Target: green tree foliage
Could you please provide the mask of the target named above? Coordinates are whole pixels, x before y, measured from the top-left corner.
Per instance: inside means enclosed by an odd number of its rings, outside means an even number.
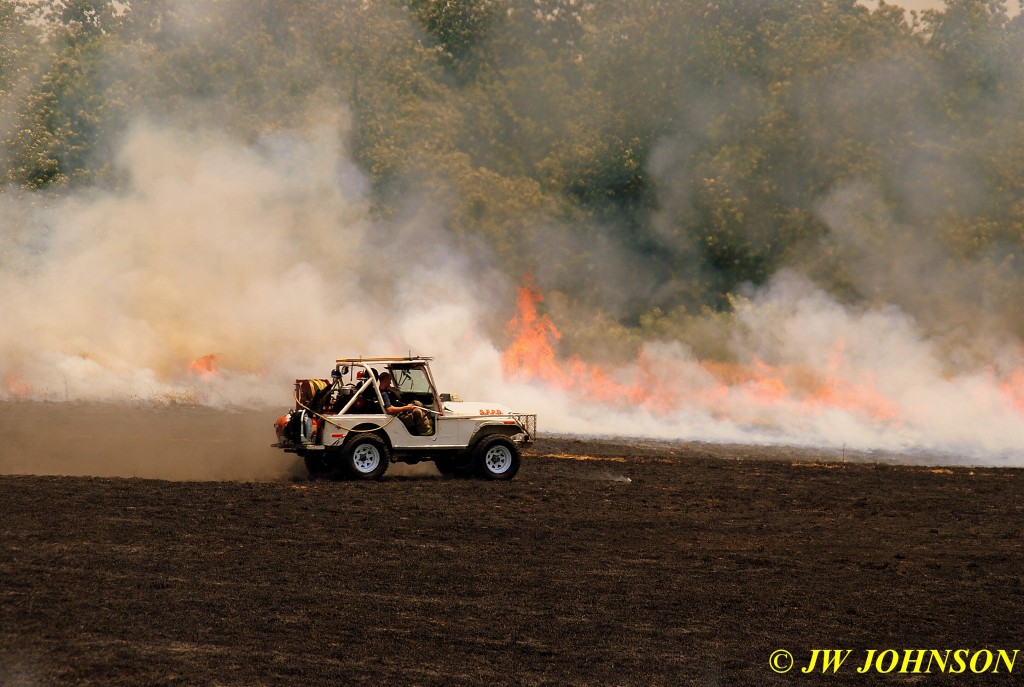
[[[2,144],[0,159],[4,165],[4,178],[9,181],[21,181],[31,174],[13,153],[13,142],[20,134],[21,112],[26,109],[26,101],[34,83],[39,79],[44,59],[44,53],[40,31],[31,21],[30,7],[18,2],[0,3],[0,133]]]
[[[5,180],[34,189],[112,182],[110,162],[124,128],[140,118],[181,127],[213,126],[246,140],[313,121],[350,123],[352,153],[370,181],[376,209],[385,216],[429,204],[455,234],[487,246],[515,279],[529,271],[567,312],[585,307],[600,331],[639,329],[665,334],[671,321],[693,323],[709,310],[728,311],[736,291],[763,283],[783,268],[799,270],[842,298],[892,301],[918,315],[937,308],[865,268],[879,256],[915,246],[947,265],[990,265],[1003,278],[984,295],[993,308],[1006,310],[1023,295],[1018,285],[1024,244],[1024,21],[998,0],[947,0],[943,9],[912,15],[884,2],[874,9],[854,0],[300,0],[284,3],[267,0],[39,0],[0,0],[0,120]]]
[[[473,53],[485,41],[497,18],[499,8],[496,0],[410,0],[410,7],[423,27],[436,44],[437,50],[446,64],[457,71],[464,71],[471,67]]]

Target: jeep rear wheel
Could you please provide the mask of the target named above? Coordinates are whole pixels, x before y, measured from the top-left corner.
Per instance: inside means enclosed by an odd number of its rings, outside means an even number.
[[[520,464],[520,457],[519,450],[513,442],[504,436],[496,435],[481,440],[475,450],[475,461],[477,472],[483,477],[494,480],[510,480],[517,474]]]
[[[344,471],[351,477],[357,479],[380,479],[388,468],[389,460],[387,446],[377,435],[367,434],[351,441],[343,450],[341,460]]]
[[[302,457],[310,479],[317,479],[326,475],[328,471],[327,465],[323,455],[313,454],[305,452]]]

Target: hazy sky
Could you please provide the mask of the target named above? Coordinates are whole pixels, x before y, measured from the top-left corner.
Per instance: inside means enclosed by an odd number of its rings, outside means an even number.
[[[919,11],[929,9],[942,9],[945,5],[944,0],[887,0],[888,4],[898,5],[907,10],[914,10]],[[1016,15],[1020,9],[1017,2],[1014,0],[1007,3],[1008,10],[1011,15]],[[878,5],[877,0],[862,0],[865,5],[873,7]]]

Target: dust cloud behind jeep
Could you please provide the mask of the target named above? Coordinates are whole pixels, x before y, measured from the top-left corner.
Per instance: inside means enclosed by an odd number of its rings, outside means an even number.
[[[511,480],[519,470],[521,459],[520,448],[535,441],[536,414],[517,413],[498,403],[464,401],[456,394],[438,394],[427,357],[338,358],[330,379],[307,378],[295,380],[294,408],[274,423],[278,441],[273,446],[302,457],[311,478],[323,476],[363,479],[381,478],[391,462],[417,463],[431,460],[443,475],[476,476],[496,480]],[[408,408],[395,414],[387,413],[387,406]]]

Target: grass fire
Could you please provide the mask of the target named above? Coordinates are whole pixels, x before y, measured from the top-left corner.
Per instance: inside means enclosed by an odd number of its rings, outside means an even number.
[[[548,428],[570,433],[942,452],[1000,464],[1016,462],[1024,433],[1020,397],[1022,338],[1019,144],[1020,16],[1002,3],[965,2],[912,14],[892,5],[816,2],[802,10],[788,3],[662,4],[641,8],[621,3],[416,2],[337,8],[316,0],[275,8],[234,1],[180,11],[169,2],[103,2],[10,2],[0,26],[9,49],[0,83],[0,140],[6,175],[0,248],[0,307],[11,324],[0,337],[0,393],[5,399],[122,401],[188,398],[214,406],[270,404],[296,371],[344,351],[436,352],[456,386],[475,396],[500,383],[501,397],[548,403]],[[757,46],[724,56],[714,46]],[[990,57],[972,61],[968,44]]]
[[[0,0],[0,685],[721,685],[778,684],[825,666],[836,685],[913,680],[928,666],[1016,670],[1024,438],[1024,14],[1009,0],[568,0],[217,0]],[[852,655],[865,674],[839,670]]]

